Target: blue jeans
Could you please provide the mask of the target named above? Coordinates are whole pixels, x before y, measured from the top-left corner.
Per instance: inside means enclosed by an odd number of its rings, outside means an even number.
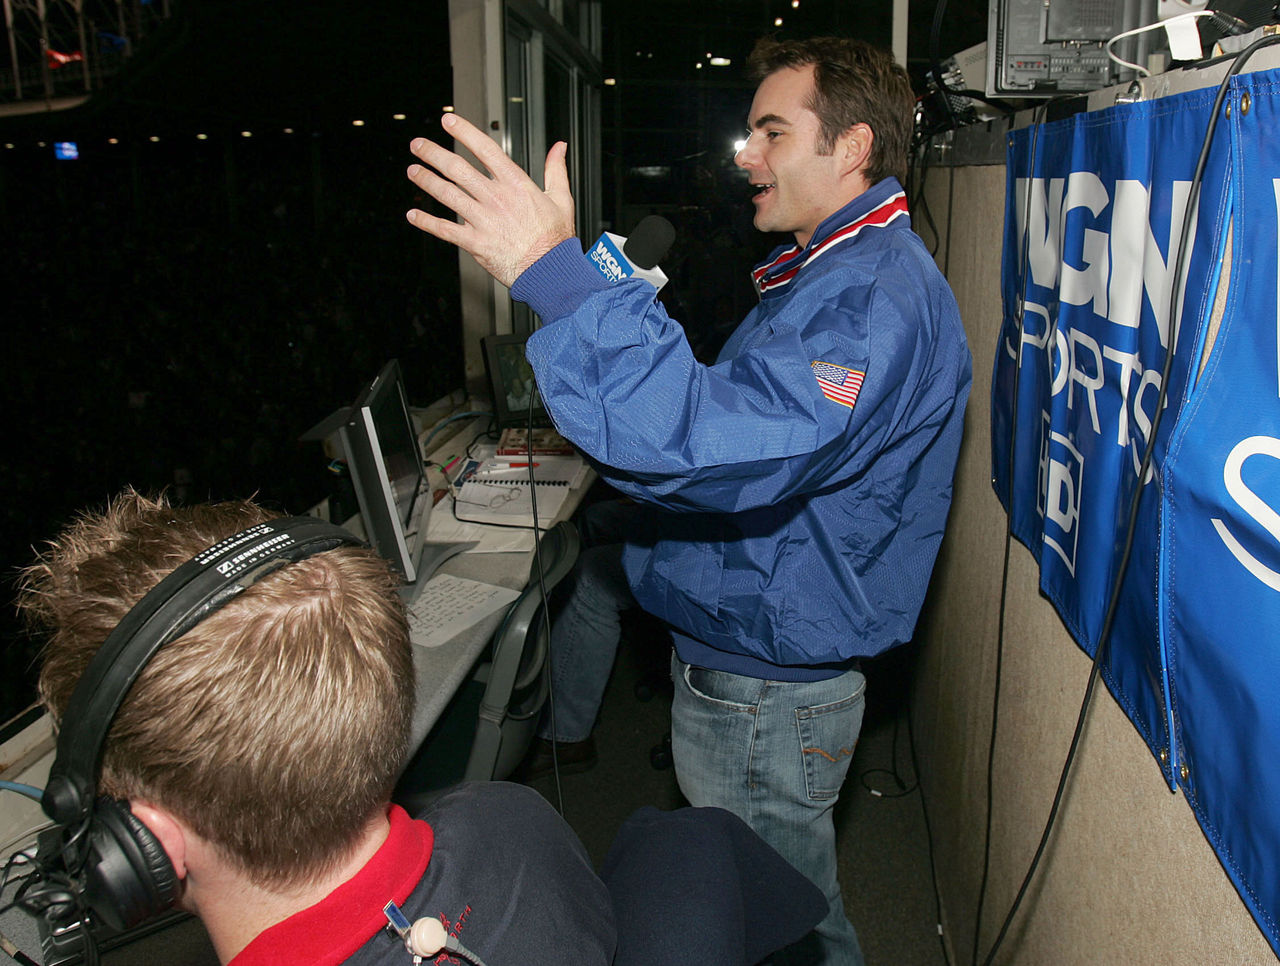
[[[543,716],[538,733],[541,738],[563,742],[578,742],[590,737],[614,663],[621,634],[620,613],[636,605],[622,567],[623,538],[627,522],[635,511],[635,505],[618,500],[605,500],[588,506],[576,521],[585,546],[567,583],[569,591],[554,622],[551,636],[552,706]]]
[[[833,811],[859,735],[864,710],[865,678],[857,669],[825,681],[796,683],[763,680],[688,665],[673,655],[672,751],[680,789],[693,806],[718,806],[736,814],[827,895],[829,914],[805,941],[773,957],[770,962],[861,966],[863,959],[854,928],[846,917],[838,881]]]

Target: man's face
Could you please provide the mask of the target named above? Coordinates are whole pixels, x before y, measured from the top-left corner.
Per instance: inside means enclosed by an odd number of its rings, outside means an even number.
[[[813,86],[813,66],[807,65],[800,69],[784,68],[767,76],[756,91],[750,110],[748,143],[735,155],[735,163],[748,172],[750,184],[759,188],[753,196],[755,228],[765,232],[792,232],[800,246],[806,245],[820,222],[857,195],[841,179],[840,147],[830,154],[818,155],[820,129],[819,118],[807,106]]]

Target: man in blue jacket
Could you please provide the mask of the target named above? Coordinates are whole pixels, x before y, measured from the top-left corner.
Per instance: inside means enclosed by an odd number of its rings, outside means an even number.
[[[414,141],[410,180],[462,216],[458,223],[410,211],[409,222],[465,249],[546,321],[527,345],[539,386],[560,431],[590,456],[607,482],[643,504],[622,556],[627,580],[640,606],[671,624],[674,643],[673,753],[681,790],[694,805],[719,805],[740,815],[827,894],[830,910],[803,962],[858,963],[862,958],[837,883],[832,812],[861,727],[865,683],[857,662],[911,638],[944,528],[971,374],[969,356],[953,296],[920,240],[911,231],[903,189],[914,102],[907,75],[888,55],[856,40],[818,39],[758,44],[750,63],[760,82],[748,116],[749,139],[735,158],[754,188],[755,226],[795,236],[753,272],[760,303],[731,335],[714,366],[698,364],[682,332],[640,280],[611,285],[589,264],[574,233],[563,143],[550,149],[542,191],[481,132],[460,118],[447,115],[444,127],[488,167],[491,178],[425,138]]]

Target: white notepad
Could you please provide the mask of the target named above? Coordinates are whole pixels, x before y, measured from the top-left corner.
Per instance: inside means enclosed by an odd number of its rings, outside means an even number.
[[[508,606],[519,597],[519,591],[504,587],[447,574],[437,573],[424,586],[410,607],[408,613],[411,642],[422,647],[438,647],[477,622],[497,611]]]

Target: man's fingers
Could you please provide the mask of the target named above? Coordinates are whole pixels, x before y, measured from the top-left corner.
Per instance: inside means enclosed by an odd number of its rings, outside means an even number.
[[[553,145],[546,158],[544,169],[544,184],[548,195],[562,208],[567,204],[571,209],[573,202],[567,168],[567,143],[560,141]]]
[[[419,229],[457,246],[469,251],[466,243],[467,239],[466,226],[457,222],[431,215],[418,209],[412,209],[405,214],[409,223]]]
[[[411,165],[406,173],[411,182],[465,219],[473,222],[483,211],[483,207],[473,195],[462,189],[453,182],[439,176],[429,169],[419,165]]]
[[[443,178],[456,184],[475,198],[484,200],[491,186],[490,178],[483,172],[477,170],[471,163],[445,148],[425,138],[415,138],[410,145],[410,151],[430,168],[438,172]]]
[[[465,118],[454,113],[444,114],[441,122],[446,131],[470,151],[488,170],[496,178],[527,178],[526,173],[504,153],[502,149],[495,141]]]

